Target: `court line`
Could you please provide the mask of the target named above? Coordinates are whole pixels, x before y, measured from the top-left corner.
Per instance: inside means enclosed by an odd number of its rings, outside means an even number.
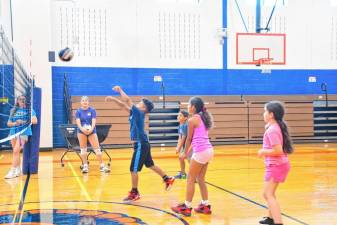
[[[263,170],[266,168],[261,166],[261,167],[242,168],[237,168],[229,169],[231,168],[221,169],[208,169],[208,172],[230,171],[245,170]],[[110,172],[109,174],[106,174],[106,176],[122,176],[131,174],[129,172],[113,173]],[[69,178],[73,178],[74,176],[53,176],[53,179],[60,179]],[[312,165],[304,166],[298,166],[292,165],[292,168],[310,168],[314,167]],[[142,171],[142,174],[153,174],[153,172],[151,171]],[[324,168],[337,168],[337,165],[333,165],[335,166],[324,166]],[[96,175],[93,174],[89,175],[86,176],[90,177],[99,177],[102,175]],[[174,173],[177,171],[175,170],[167,170],[168,174],[170,173]],[[42,178],[34,177],[30,179],[50,179],[48,178]],[[84,176],[78,175],[75,176],[81,177],[83,177]],[[316,166],[316,167],[320,168],[321,167]]]
[[[223,157],[242,156],[246,157],[251,156],[255,158],[257,158],[257,153],[215,153],[215,157]],[[309,155],[328,154],[337,154],[337,151],[335,150],[331,150],[327,151],[323,151],[317,152],[313,151],[305,152],[295,152],[294,155]],[[175,159],[179,157],[177,155],[173,155],[173,153],[172,151],[172,155],[162,156],[153,156],[153,159],[168,159],[172,158]],[[116,160],[120,161],[127,160],[127,161],[131,160],[131,156],[129,157],[120,157],[112,158],[112,161]],[[73,159],[68,159],[67,162],[81,162],[81,160]],[[0,163],[0,165],[9,165],[12,163],[8,162]],[[53,163],[60,163],[60,160],[53,160]]]
[[[213,184],[208,182],[204,182],[207,184],[223,191],[235,196],[251,203],[261,207],[265,209],[268,209],[268,207],[262,204],[248,198],[231,191],[226,189]],[[280,213],[283,215],[281,216],[287,217],[287,218],[304,225],[309,225],[309,224],[302,221],[298,219],[288,215],[284,213]]]
[[[112,204],[125,205],[143,208],[149,209],[161,212],[162,213],[164,213],[174,217],[181,221],[184,225],[189,225],[189,223],[181,216],[171,212],[158,208],[147,206],[143,205],[126,203],[118,202],[100,201],[88,201],[74,200],[71,200],[67,201],[48,201],[30,202],[26,202],[26,204],[30,204],[47,203],[51,203],[49,202],[56,203],[68,203],[72,202],[79,203],[83,202],[88,203],[86,202],[93,203],[99,203]],[[4,205],[0,205],[1,206],[5,206],[14,205],[12,204],[2,204]],[[101,210],[104,211],[106,210]]]
[[[0,161],[3,157],[4,159],[4,155],[0,155]]]
[[[27,176],[24,187],[22,192],[21,197],[18,208],[15,213],[15,214],[13,218],[12,224],[14,224],[15,223],[17,218],[18,212],[20,213],[19,224],[21,224],[22,217],[23,215],[23,208],[26,195],[28,187],[28,185],[30,178],[30,173],[28,173]]]
[[[64,158],[67,160],[68,167],[69,166],[81,189],[84,193],[85,196],[88,201],[92,201],[92,200],[82,181],[80,180],[79,176],[76,172],[71,163],[71,161],[70,163],[67,159],[67,157]]]

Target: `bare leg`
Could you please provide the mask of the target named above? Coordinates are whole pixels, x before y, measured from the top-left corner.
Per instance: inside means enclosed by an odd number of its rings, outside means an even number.
[[[185,159],[180,156],[179,155],[179,159],[181,171],[183,173],[185,173]]]
[[[138,173],[136,172],[131,172],[131,178],[132,184],[132,188],[137,188],[138,186]]]
[[[165,175],[165,174],[160,167],[159,167],[155,165],[152,166],[148,168],[152,170],[162,177]]]
[[[20,151],[22,147],[25,143],[25,141],[24,140],[18,141],[20,140],[16,139],[17,138],[11,140],[11,144],[13,149],[13,154],[12,167],[14,168],[19,167],[20,163]]]
[[[86,149],[87,147],[87,136],[81,133],[79,133],[77,134],[81,150],[82,149]],[[81,151],[81,155],[80,153],[83,163],[83,164],[87,164],[87,152],[83,153]]]
[[[270,218],[273,218],[275,224],[276,223],[282,223],[282,220],[280,207],[276,199],[275,193],[279,183],[275,183],[272,178],[272,180],[265,182],[264,191],[263,195],[266,200],[268,205],[269,213]]]
[[[193,159],[191,159],[190,167],[187,180],[186,197],[186,201],[191,202],[193,198],[195,190],[195,181],[197,177],[198,177],[200,173],[202,168],[204,165],[197,162]]]
[[[99,143],[98,139],[97,134],[91,134],[88,138],[89,141],[94,150],[99,149],[100,149]],[[102,155],[101,153],[99,154],[96,153],[97,160],[100,162],[101,165],[103,162]]]
[[[205,183],[205,177],[207,170],[208,166],[208,162],[207,164],[203,165],[203,167],[202,167],[198,177],[197,176],[199,186],[202,199],[203,200],[208,200],[208,192],[207,187]]]

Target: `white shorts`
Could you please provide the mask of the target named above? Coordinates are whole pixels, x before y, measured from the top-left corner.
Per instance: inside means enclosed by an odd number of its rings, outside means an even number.
[[[23,141],[27,142],[28,140],[28,136],[26,135],[20,135],[15,138],[15,139],[22,142]]]
[[[209,149],[199,152],[194,152],[192,156],[192,160],[193,159],[197,162],[201,164],[206,164],[212,160],[213,158],[214,153],[213,148],[209,148]]]

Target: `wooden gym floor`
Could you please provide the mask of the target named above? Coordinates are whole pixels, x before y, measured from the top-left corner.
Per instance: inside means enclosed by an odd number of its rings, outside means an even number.
[[[258,220],[266,214],[265,203],[261,195],[263,184],[264,167],[263,160],[256,157],[256,152],[261,145],[228,145],[215,147],[215,157],[209,168],[207,175],[208,190],[213,211],[212,215],[199,215],[194,213],[191,217],[179,217],[171,212],[170,206],[184,200],[185,186],[185,180],[177,180],[169,192],[165,191],[160,177],[149,170],[144,168],[140,175],[140,183],[139,188],[142,198],[133,204],[123,204],[122,199],[130,189],[129,165],[131,153],[131,149],[118,149],[108,150],[112,158],[111,174],[101,174],[98,170],[98,165],[94,155],[90,156],[90,174],[84,175],[79,171],[80,159],[73,153],[68,153],[65,167],[61,167],[59,160],[63,150],[56,150],[52,152],[40,152],[39,175],[23,176],[9,180],[3,179],[10,166],[11,152],[0,152],[0,223],[17,224],[148,224],[182,224],[247,225],[258,224]],[[292,168],[286,183],[280,185],[277,194],[282,209],[284,224],[337,224],[337,144],[326,144],[305,144],[295,145],[296,153],[290,156]],[[170,175],[175,175],[178,170],[178,161],[173,148],[152,148],[153,156],[156,163]],[[201,199],[197,185],[193,205],[196,206]]]

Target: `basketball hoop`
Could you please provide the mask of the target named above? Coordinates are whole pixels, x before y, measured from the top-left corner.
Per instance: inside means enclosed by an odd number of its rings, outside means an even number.
[[[272,73],[271,72],[270,64],[271,66],[272,64],[272,62],[273,58],[261,58],[257,60],[256,59],[256,63],[255,65],[260,67],[261,65],[261,73],[268,74]]]
[[[271,65],[273,60],[273,58],[259,58],[261,59],[254,60],[254,62],[256,66],[267,65]]]

